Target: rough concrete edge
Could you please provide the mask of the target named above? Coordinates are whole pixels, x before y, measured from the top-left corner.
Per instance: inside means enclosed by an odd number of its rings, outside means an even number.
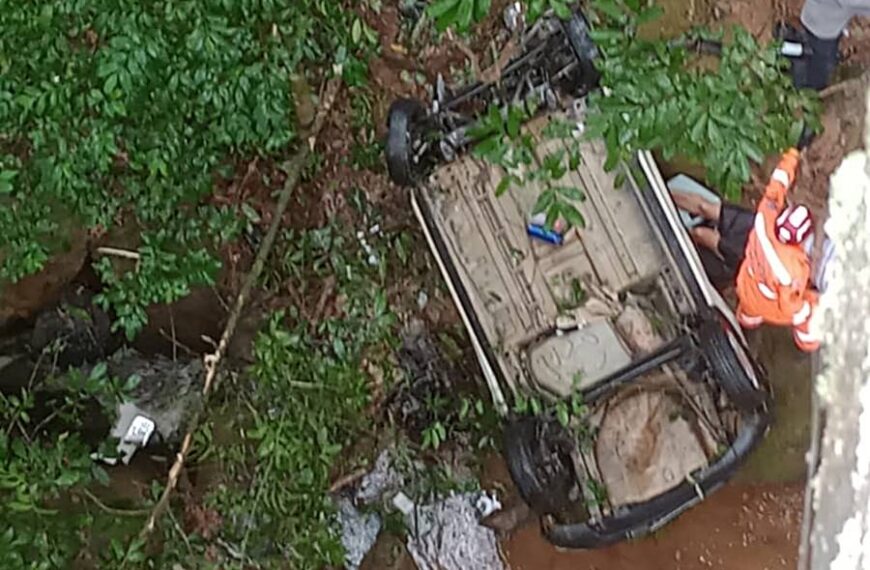
[[[808,491],[813,493],[809,559],[813,570],[854,570],[870,568],[870,427],[870,304],[870,153],[870,90],[865,119],[865,150],[849,154],[831,177],[830,216],[825,225],[826,232],[834,242],[838,254],[832,262],[832,276],[829,288],[821,300],[817,325],[823,335],[822,368],[816,380],[816,388],[825,419],[819,453],[819,467],[809,483]]]

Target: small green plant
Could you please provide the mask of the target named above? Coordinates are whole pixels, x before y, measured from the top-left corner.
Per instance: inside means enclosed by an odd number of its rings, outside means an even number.
[[[328,491],[343,452],[370,422],[364,411],[370,403],[369,378],[362,363],[367,359],[379,360],[393,347],[395,319],[389,309],[385,293],[384,254],[378,266],[371,263],[371,254],[337,224],[288,235],[278,249],[266,285],[271,289],[291,287],[304,298],[300,304],[273,315],[254,343],[254,363],[249,373],[232,382],[220,393],[227,411],[245,409],[247,414],[233,419],[231,431],[242,434],[241,439],[215,450],[231,483],[212,490],[208,503],[227,522],[221,530],[221,539],[265,568],[278,568],[289,563],[293,568],[314,569],[342,563],[343,553],[335,527],[334,507]],[[317,302],[325,282],[332,282],[341,304],[335,313],[326,314]],[[380,254],[384,240],[371,237],[371,247]]]
[[[528,23],[532,23],[539,19],[546,11],[551,9],[556,16],[562,19],[570,19],[572,12],[570,7],[572,0],[527,0],[524,2],[526,10]]]
[[[0,395],[0,520],[4,520],[4,528],[0,535],[0,564],[4,568],[68,568],[76,554],[84,547],[85,530],[98,523],[87,507],[90,495],[86,488],[95,484],[108,484],[109,478],[105,470],[90,457],[94,450],[106,457],[115,456],[108,441],[101,446],[87,443],[82,433],[71,430],[70,426],[79,429],[101,416],[113,421],[116,406],[137,383],[138,378],[118,379],[109,375],[104,364],[86,373],[75,371],[63,374],[51,370],[46,377],[39,376],[16,394]],[[84,505],[74,506],[70,497],[85,499]],[[46,360],[52,361],[48,352]]]
[[[442,32],[449,28],[453,28],[462,33],[469,31],[472,25],[486,17],[491,8],[492,0],[436,0],[427,6],[427,15],[434,20],[437,30]]]
[[[640,38],[637,33],[638,25],[656,17],[661,11],[642,5],[640,0],[596,0],[593,5],[597,15],[592,36],[605,56],[599,62],[602,91],[590,95],[586,136],[604,139],[608,150],[607,170],[613,169],[618,162],[640,149],[660,149],[666,161],[678,155],[706,166],[708,182],[733,200],[739,199],[742,186],[750,179],[750,162],[760,163],[767,155],[780,152],[796,142],[805,123],[818,129],[818,99],[813,93],[795,90],[783,68],[788,64],[778,54],[777,45],[761,47],[744,28],[734,28],[732,39],[725,42],[720,58],[707,59],[691,48],[700,40],[719,38],[716,34],[700,29],[671,40]]]
[[[422,433],[422,446],[424,450],[428,448],[438,450],[442,443],[446,441],[447,437],[447,432],[443,423],[439,421],[435,421],[425,428]]]
[[[552,402],[545,402],[534,396],[526,396],[519,394],[514,398],[513,412],[519,415],[528,415],[538,417],[555,419],[562,427],[572,429],[582,444],[591,442],[592,430],[588,424],[589,406],[585,404],[581,393],[575,389],[568,398],[556,400]],[[575,385],[579,384],[579,375],[575,380]]]

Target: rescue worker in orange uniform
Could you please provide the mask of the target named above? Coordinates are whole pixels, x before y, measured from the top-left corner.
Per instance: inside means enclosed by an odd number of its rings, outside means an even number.
[[[812,219],[806,206],[786,206],[786,197],[796,175],[800,154],[797,149],[790,149],[782,157],[773,173],[757,208],[753,228],[748,237],[744,259],[738,272],[736,289],[738,298],[737,319],[744,328],[756,328],[765,323],[792,327],[795,343],[801,351],[812,352],[820,346],[820,340],[811,333],[809,324],[818,300],[818,294],[811,286],[811,265],[802,243],[813,234]]]

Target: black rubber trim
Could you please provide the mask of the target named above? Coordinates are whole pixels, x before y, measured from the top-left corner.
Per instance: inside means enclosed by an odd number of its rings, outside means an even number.
[[[693,348],[692,338],[685,336],[680,336],[655,350],[641,359],[630,363],[606,377],[594,386],[582,392],[584,402],[591,404],[601,400],[612,394],[621,387],[641,376],[679,358],[689,350]]]
[[[713,463],[692,473],[691,479],[694,484],[687,479],[677,487],[650,500],[632,505],[621,507],[602,521],[563,525],[555,524],[544,529],[545,535],[552,544],[563,548],[588,549],[610,545],[626,539],[637,538],[654,532],[699,502],[727,482],[734,474],[766,432],[770,418],[764,410],[743,416],[743,428],[728,450]],[[698,488],[703,495],[699,497]]]

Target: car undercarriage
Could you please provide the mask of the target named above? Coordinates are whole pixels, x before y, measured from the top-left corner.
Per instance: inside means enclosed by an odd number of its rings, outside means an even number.
[[[654,531],[722,485],[763,435],[768,423],[767,396],[761,372],[750,356],[732,314],[707,280],[651,154],[645,152],[609,171],[604,168],[608,156],[602,142],[583,138],[584,97],[594,81],[594,53],[585,19],[577,12],[569,22],[550,16],[524,36],[522,52],[505,67],[506,81],[462,89],[452,96],[439,79],[429,110],[415,101],[399,100],[391,109],[387,159],[394,182],[411,187],[411,202],[465,324],[493,399],[508,421],[505,433],[505,455],[513,478],[523,498],[541,515],[547,537],[558,546],[585,548],[601,546]],[[568,145],[579,145],[579,161],[557,183],[577,189],[584,199],[572,201],[585,223],[566,232],[559,246],[529,236],[526,225],[544,185],[536,181],[498,196],[497,187],[507,172],[464,151],[473,145],[473,124],[486,107],[525,104],[531,99],[539,103],[535,117],[522,128],[532,138],[536,162]],[[533,416],[514,414],[511,402],[528,396],[551,402],[582,402],[583,412],[566,421],[548,408]],[[552,121],[573,124],[576,136],[569,141],[543,135]],[[566,65],[554,52],[574,58],[576,65]],[[542,48],[548,56],[546,66],[535,57]]]

